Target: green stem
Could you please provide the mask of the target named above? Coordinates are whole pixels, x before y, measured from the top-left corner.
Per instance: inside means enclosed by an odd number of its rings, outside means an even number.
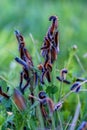
[[[71,63],[72,59],[76,52],[76,51],[71,50],[70,55],[69,53],[69,58],[67,62],[66,67],[68,69]]]
[[[11,83],[9,82],[11,81],[9,81],[2,76],[0,74],[0,79],[4,81],[12,86],[14,85]]]
[[[60,99],[62,94],[63,82],[60,83],[59,91],[59,95],[58,102]]]
[[[2,125],[0,125],[0,130],[2,130]]]
[[[58,115],[60,126],[60,130],[63,130],[63,127],[60,114],[58,111]]]
[[[39,62],[41,62],[41,59],[38,52],[36,44],[34,38],[30,32],[30,37],[34,45],[35,51],[37,57]]]
[[[85,71],[85,70],[78,56],[78,55],[75,54],[75,57],[82,70],[84,73]]]
[[[52,130],[55,130],[55,121],[53,116],[51,117],[52,123]]]
[[[37,106],[38,120],[39,118],[40,126],[41,128],[45,128],[44,123],[41,112],[40,107],[41,106]]]
[[[69,121],[67,122],[65,127],[64,130],[67,130],[69,126],[70,125],[72,125],[70,123],[72,118],[70,117]]]

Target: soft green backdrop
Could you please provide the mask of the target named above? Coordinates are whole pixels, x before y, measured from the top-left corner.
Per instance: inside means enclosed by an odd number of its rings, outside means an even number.
[[[37,55],[38,52],[38,56],[40,52],[40,48],[43,42],[44,37],[50,24],[48,20],[49,16],[53,15],[57,15],[59,19],[60,45],[60,52],[58,56],[57,64],[57,68],[60,69],[65,66],[68,60],[69,56],[69,54],[73,45],[76,44],[78,48],[77,53],[77,54],[80,58],[80,61],[85,71],[86,69],[87,71],[87,8],[86,4],[87,5],[86,1],[73,1],[71,2],[67,0],[63,1],[64,0],[31,0],[33,1],[27,0],[14,0],[16,1],[8,0],[2,0],[4,1],[0,1],[0,72],[5,74],[5,70],[9,75],[11,69],[15,67],[16,63],[14,60],[15,56],[19,56],[18,50],[17,41],[15,37],[14,32],[15,29],[19,29],[21,32],[25,37],[26,45],[33,58],[34,62],[35,65],[39,64],[41,56],[41,54],[39,59]],[[78,71],[78,70],[81,71],[81,68],[77,61],[75,57],[74,57],[70,64],[73,69],[75,70],[74,73]],[[35,41],[35,43],[33,43],[30,35],[31,33]]]
[[[44,86],[43,89],[49,90],[46,92],[51,93],[55,89],[51,87],[57,86],[58,91],[55,90],[55,94],[51,95],[54,96],[54,102],[58,102],[59,86],[61,89],[61,84],[57,81],[56,77],[61,73],[58,71],[64,67],[67,67],[69,71],[67,78],[69,80],[73,83],[74,82],[74,78],[78,77],[82,77],[87,78],[87,4],[86,0],[72,0],[74,1],[66,0],[4,0],[0,1],[0,84],[2,87],[4,91],[8,85],[10,88],[9,94],[13,95],[13,89],[14,87],[18,87],[19,83],[19,77],[21,69],[22,69],[21,66],[16,63],[14,59],[17,56],[19,56],[18,50],[18,46],[16,38],[14,34],[14,30],[17,29],[22,33],[25,38],[27,48],[29,51],[32,57],[35,66],[36,68],[38,64],[43,61],[43,57],[42,59],[40,52],[40,49],[42,45],[44,37],[51,23],[48,20],[49,16],[53,15],[57,15],[59,20],[60,44],[60,52],[58,55],[57,61],[55,62],[52,73],[52,84],[55,84],[50,87],[48,87]],[[63,124],[65,129],[65,127],[67,122],[73,118],[78,100],[78,94],[75,93],[68,97],[64,104],[62,109],[60,112],[62,116],[60,116]],[[80,116],[78,120],[78,126],[83,120],[87,120],[87,92],[82,92],[84,93],[79,93],[80,96],[81,106]],[[70,86],[63,84],[62,90],[62,94],[61,96],[66,94],[70,90]],[[31,115],[29,113],[29,109],[27,109],[28,113],[28,120],[29,118],[28,124],[32,126],[32,128],[35,124],[37,127],[35,120],[31,117],[32,120],[29,119]],[[16,107],[15,110],[15,114],[14,112],[16,123],[17,126],[19,118],[20,120],[19,124],[24,121],[26,122],[26,120],[22,120],[21,116],[17,115],[16,112]],[[5,104],[0,109],[3,114],[5,113],[3,109],[3,108],[6,109]],[[76,54],[74,49],[72,49],[73,45],[77,45],[77,49]],[[23,114],[24,119],[26,114]],[[6,120],[6,116],[1,116],[5,117]],[[83,85],[82,88],[84,89]],[[85,88],[87,88],[86,85]]]

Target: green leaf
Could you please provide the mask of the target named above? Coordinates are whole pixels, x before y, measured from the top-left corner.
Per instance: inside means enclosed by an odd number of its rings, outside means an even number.
[[[0,126],[2,126],[5,120],[5,117],[4,116],[0,114]]]
[[[48,86],[46,90],[47,93],[51,94],[55,94],[58,90],[58,88],[54,85],[50,86]]]

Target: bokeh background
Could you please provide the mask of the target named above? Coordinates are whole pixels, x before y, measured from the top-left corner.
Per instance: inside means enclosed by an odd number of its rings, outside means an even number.
[[[75,0],[71,2],[71,1],[64,0],[66,1],[60,0],[10,0],[4,0],[0,1],[0,75],[7,75],[11,77],[13,81],[16,74],[17,69],[21,69],[19,65],[18,66],[14,59],[17,56],[19,56],[18,49],[17,41],[14,34],[14,30],[17,29],[22,33],[25,38],[27,48],[29,51],[33,59],[35,65],[39,64],[41,61],[40,48],[43,42],[44,37],[47,31],[47,30],[51,23],[48,20],[49,16],[53,15],[57,15],[59,20],[59,24],[60,40],[59,38],[60,44],[60,52],[58,55],[57,64],[57,68],[59,69],[63,68],[66,64],[68,60],[70,51],[71,51],[73,45],[77,45],[77,54],[82,65],[85,71],[87,70],[87,5],[86,1],[77,1]],[[77,61],[74,57],[71,63],[71,69],[72,67],[74,71],[77,75],[77,72],[81,74],[81,68]],[[32,39],[33,36],[33,41]],[[12,73],[14,72],[15,74]]]
[[[55,103],[58,102],[59,90],[60,88],[61,90],[61,83],[57,81],[56,76],[59,76],[60,72],[59,70],[65,67],[67,68],[69,73],[68,74],[67,79],[73,83],[74,83],[75,79],[73,79],[79,77],[86,78],[87,80],[87,4],[86,0],[31,0],[0,0],[0,87],[1,85],[3,89],[6,93],[7,86],[10,87],[9,95],[13,95],[13,88],[18,87],[19,85],[20,77],[20,73],[22,69],[20,65],[15,61],[15,57],[20,55],[19,54],[18,49],[18,45],[14,32],[17,29],[22,33],[25,38],[26,46],[30,53],[32,57],[34,64],[36,68],[39,63],[43,62],[43,59],[40,52],[40,49],[43,43],[44,37],[51,23],[48,19],[50,15],[57,15],[59,20],[58,19],[59,27],[59,31],[60,39],[59,37],[60,47],[60,51],[58,55],[57,61],[55,62],[53,66],[52,77],[52,85],[48,87],[45,86],[40,89],[45,89],[47,93],[52,94],[52,98]],[[81,87],[86,89],[86,91],[82,93],[82,92],[78,94],[75,93],[70,95],[65,102],[61,111],[61,121],[66,124],[63,124],[65,129],[65,127],[67,122],[71,122],[73,118],[76,108],[78,101],[78,96],[79,94],[81,104],[81,108],[80,115],[78,121],[78,127],[82,121],[85,120],[87,121],[87,84]],[[15,114],[16,112],[16,107],[15,110],[14,117],[13,119],[18,122],[16,123],[17,127],[20,123],[20,127],[18,127],[19,130],[21,126],[20,122],[24,122],[22,117],[21,119],[19,115]],[[69,85],[63,84],[62,92],[61,96],[65,95],[66,93],[70,91],[70,86]],[[28,109],[28,114],[27,114],[29,121],[29,125],[33,126],[37,123],[29,116],[31,116]],[[4,109],[6,109],[5,104],[4,102],[0,109],[2,113],[3,116],[4,112],[5,114]],[[78,48],[76,49],[72,50],[73,46]],[[8,106],[10,104],[6,102]],[[23,114],[24,118],[26,116]],[[26,120],[27,118],[25,120],[25,122],[27,122]],[[18,121],[19,119],[20,121],[19,123]],[[56,89],[53,88],[55,87]],[[14,104],[13,107],[14,109]]]

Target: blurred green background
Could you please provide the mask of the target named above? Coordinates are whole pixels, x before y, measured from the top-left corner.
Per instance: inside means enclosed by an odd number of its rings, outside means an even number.
[[[41,55],[38,57],[38,56],[40,52],[40,48],[43,42],[44,37],[51,23],[48,20],[49,16],[53,15],[57,15],[59,19],[59,24],[60,40],[59,38],[60,44],[60,53],[58,54],[58,58],[56,64],[58,69],[60,69],[65,66],[65,63],[67,63],[71,49],[74,44],[78,46],[77,55],[79,56],[80,60],[81,63],[84,68],[84,70],[87,70],[87,19],[87,5],[86,1],[72,1],[72,2],[65,0],[67,1],[59,0],[31,0],[33,1],[27,0],[14,0],[16,1],[10,0],[2,0],[4,1],[0,1],[0,72],[1,74],[5,72],[6,74],[8,73],[9,74],[11,69],[14,68],[17,64],[14,60],[15,57],[19,55],[17,41],[14,34],[14,30],[16,29],[20,30],[20,31],[23,35],[25,37],[26,45],[34,61],[35,65],[39,64],[42,61],[38,59],[40,59]],[[81,70],[81,69],[77,62],[75,57],[71,63],[72,68],[75,70]],[[34,42],[33,44],[30,34],[32,34]],[[18,65],[19,69],[21,68]]]
[[[60,52],[58,55],[57,61],[55,63],[53,70],[52,80],[54,85],[59,86],[59,84],[55,77],[59,74],[59,70],[63,68],[63,67],[67,67],[69,69],[68,78],[71,82],[75,77],[83,77],[87,78],[87,4],[86,0],[72,0],[74,1],[68,0],[4,0],[0,1],[0,85],[2,85],[3,89],[8,86],[10,86],[10,91],[9,93],[13,94],[13,87],[17,87],[19,84],[19,77],[21,69],[22,69],[21,66],[16,63],[14,59],[17,56],[19,56],[17,40],[14,34],[14,30],[17,29],[22,33],[25,38],[26,45],[32,57],[35,67],[41,62],[43,61],[43,59],[40,53],[40,49],[43,43],[44,37],[51,23],[52,22],[48,21],[49,16],[53,15],[57,15],[59,20],[60,46]],[[75,111],[74,112],[75,109],[77,100],[73,100],[73,99],[77,99],[75,94],[70,96],[67,103],[67,100],[63,107],[65,111],[61,111],[64,116],[64,120],[68,119],[67,120],[67,123],[71,112],[71,116]],[[83,120],[87,119],[87,93],[81,93],[80,97],[81,97],[82,106],[81,113],[81,120]],[[76,54],[72,57],[73,52],[72,47],[73,45],[77,45],[77,49]],[[65,85],[63,91],[64,95],[68,89],[69,90],[70,90],[70,86]],[[56,97],[58,97],[58,93],[56,93]],[[56,65],[56,70],[55,68]]]

